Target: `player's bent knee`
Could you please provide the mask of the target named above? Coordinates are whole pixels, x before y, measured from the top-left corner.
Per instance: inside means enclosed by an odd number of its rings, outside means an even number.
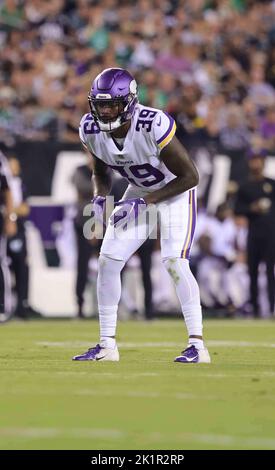
[[[124,266],[125,265],[125,261],[120,259],[116,259],[108,255],[101,253],[98,260],[98,270],[100,271],[105,268],[106,268],[111,265],[113,265],[111,266],[117,265],[120,271]]]
[[[124,260],[120,257],[116,257],[112,255],[106,254],[105,254],[101,252],[99,256],[99,262],[103,261],[108,262],[109,260],[114,261],[125,262],[125,260]]]

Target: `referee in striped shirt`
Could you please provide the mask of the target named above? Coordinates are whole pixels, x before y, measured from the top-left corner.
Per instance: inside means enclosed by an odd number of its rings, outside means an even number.
[[[7,250],[7,245],[6,241],[7,237],[14,236],[17,230],[16,221],[16,215],[13,211],[13,206],[12,197],[9,185],[9,174],[8,163],[4,155],[0,151],[0,321],[6,321],[10,316],[12,311],[11,294],[11,284],[6,252]]]

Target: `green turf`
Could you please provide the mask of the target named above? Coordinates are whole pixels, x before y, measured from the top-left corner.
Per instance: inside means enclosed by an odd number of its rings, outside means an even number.
[[[185,344],[186,337],[184,325],[182,321],[124,322],[119,323],[119,338],[121,359],[120,363],[80,363],[71,361],[72,355],[82,352],[97,339],[98,326],[96,321],[63,321],[11,322],[0,326],[0,449],[269,449],[275,446],[275,321],[241,321],[209,320],[205,322],[205,334],[213,361],[211,365],[174,364],[173,359]]]

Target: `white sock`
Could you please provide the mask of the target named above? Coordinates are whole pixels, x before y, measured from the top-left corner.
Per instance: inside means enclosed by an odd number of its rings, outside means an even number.
[[[97,287],[98,305],[100,328],[100,337],[104,343],[112,346],[106,346],[107,347],[115,347],[115,341],[112,337],[116,335],[117,315],[118,305],[121,294],[121,281],[120,274],[125,262],[119,260],[115,260],[104,255],[100,255],[98,266],[98,280]]]
[[[181,306],[189,337],[190,336],[202,336],[203,325],[202,324],[202,311],[200,301],[200,296],[198,284],[190,269],[189,262],[187,259],[177,258],[168,258],[164,260],[164,265],[171,276],[174,282],[176,290]],[[192,340],[202,341],[195,338],[190,338]]]
[[[100,346],[104,348],[114,349],[116,346],[116,339],[111,337],[100,336]]]
[[[204,349],[204,343],[202,339],[194,338],[189,338],[188,342],[188,346],[194,345],[197,348],[195,349],[201,350],[199,349]]]
[[[117,306],[111,307],[107,307],[98,305],[99,314],[100,332],[100,337],[110,337],[115,336],[116,332],[117,318]]]

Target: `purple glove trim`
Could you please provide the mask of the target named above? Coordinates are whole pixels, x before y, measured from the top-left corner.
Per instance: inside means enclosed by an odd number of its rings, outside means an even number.
[[[96,196],[91,200],[92,206],[92,211],[93,209],[95,219],[102,223],[104,223],[104,212],[106,200],[106,197],[100,196]]]
[[[122,201],[119,201],[115,206],[120,208],[114,211],[110,218],[110,224],[115,226],[117,228],[130,222],[137,219],[140,213],[147,209],[147,204],[143,198],[133,198]]]

